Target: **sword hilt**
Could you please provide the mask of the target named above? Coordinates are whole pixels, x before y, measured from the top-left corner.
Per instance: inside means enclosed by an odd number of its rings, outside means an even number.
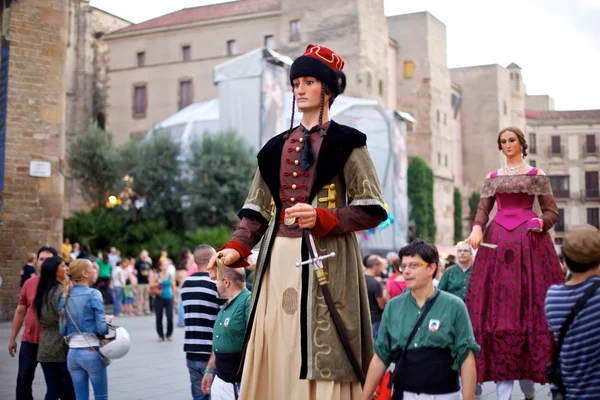
[[[300,267],[303,265],[311,264],[330,258],[337,256],[335,252],[331,252],[331,253],[304,261],[303,262],[299,262],[295,263],[296,267]]]

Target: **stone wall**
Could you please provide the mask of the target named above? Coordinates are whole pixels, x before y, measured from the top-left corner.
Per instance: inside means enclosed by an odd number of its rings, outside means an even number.
[[[116,30],[132,24],[127,21],[90,6],[87,1],[79,0],[70,0],[68,14],[68,27],[66,53],[66,70],[65,74],[67,93],[66,124],[67,152],[69,142],[77,136],[86,132],[92,122],[98,120],[100,124],[105,120],[109,83],[108,77],[109,61],[108,47],[102,36]],[[65,215],[69,216],[75,211],[84,209],[88,206],[83,200],[76,182],[67,178],[65,184],[66,199],[65,204]],[[67,168],[66,177],[70,176]]]
[[[446,43],[446,26],[427,11],[418,13],[393,16],[387,18],[389,35],[398,45],[397,78],[398,100],[397,108],[411,113],[417,121],[407,139],[409,156],[418,156],[423,158],[434,171],[434,198],[435,220],[437,228],[436,243],[449,246],[453,241],[453,193],[454,181],[453,170],[452,145],[455,134],[451,106],[451,83],[449,70],[447,66]],[[406,63],[414,63],[414,73],[411,77],[405,74]]]
[[[50,245],[58,248],[62,241],[63,215],[65,123],[65,82],[64,77],[67,22],[67,0],[21,0],[13,2],[10,23],[11,46],[8,85],[8,104],[5,171],[4,207],[0,220],[0,273],[4,281],[0,295],[0,314],[15,309],[20,279],[19,273],[28,252],[35,252],[42,245]],[[30,160],[50,161],[52,174],[50,178],[29,177],[29,164]]]

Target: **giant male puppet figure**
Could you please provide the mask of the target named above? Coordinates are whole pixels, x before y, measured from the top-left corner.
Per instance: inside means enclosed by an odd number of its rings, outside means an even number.
[[[387,217],[375,169],[366,146],[366,135],[355,129],[329,120],[329,109],[335,98],[343,92],[346,85],[343,59],[327,47],[311,44],[291,66],[290,77],[294,97],[291,128],[272,138],[258,153],[258,168],[247,198],[239,214],[241,220],[231,239],[210,262],[213,277],[217,258],[229,267],[242,267],[252,248],[262,239],[258,258],[244,352],[236,355],[243,364],[240,399],[340,399],[348,400],[360,398],[361,390],[359,379],[366,371],[373,353],[369,308],[359,249],[355,232],[375,227]],[[311,249],[321,255],[333,252],[337,255],[322,262],[332,302],[327,305],[312,265],[295,266],[298,261],[308,259]],[[294,127],[294,106],[303,113],[301,125]],[[331,314],[338,314],[343,330],[340,335]]]

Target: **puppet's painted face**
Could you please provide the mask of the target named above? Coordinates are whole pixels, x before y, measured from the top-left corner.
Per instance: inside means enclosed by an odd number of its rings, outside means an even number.
[[[304,112],[320,109],[322,83],[314,77],[301,77],[293,80],[293,89],[296,100],[296,103],[299,111]]]

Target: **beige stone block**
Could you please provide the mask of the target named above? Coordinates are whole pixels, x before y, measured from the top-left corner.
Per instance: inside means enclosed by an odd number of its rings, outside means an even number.
[[[63,116],[64,110],[60,108],[56,107],[42,107],[41,112],[42,119],[46,122],[57,123],[61,122],[63,120]]]

